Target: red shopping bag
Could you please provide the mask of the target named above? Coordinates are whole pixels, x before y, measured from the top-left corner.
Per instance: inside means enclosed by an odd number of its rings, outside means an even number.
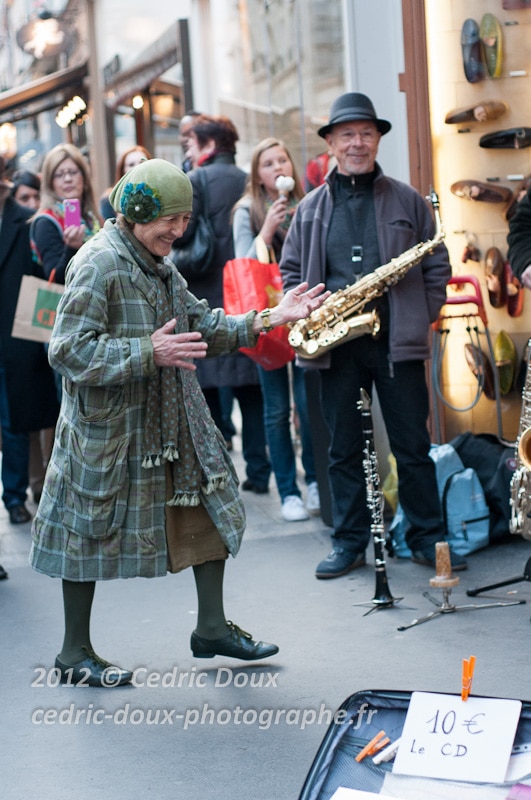
[[[224,298],[224,306],[226,313],[233,315],[244,313],[254,309],[258,311],[276,306],[282,296],[282,282],[278,265],[274,263],[263,263],[255,259],[247,258],[238,258],[227,262],[224,268],[223,282]],[[257,345],[253,348],[242,347],[240,350],[267,370],[272,370],[284,366],[294,358],[294,350],[288,342],[288,326],[280,326],[265,334],[259,336]]]

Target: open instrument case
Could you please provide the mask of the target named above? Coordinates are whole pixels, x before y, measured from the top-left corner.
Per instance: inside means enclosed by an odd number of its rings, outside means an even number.
[[[397,774],[393,774],[393,761],[376,764],[369,755],[359,762],[355,758],[381,730],[393,743],[401,736],[410,702],[412,692],[367,690],[357,692],[346,699],[339,708],[318,750],[299,796],[299,800],[330,800],[339,787],[408,800],[498,800],[531,797],[531,772],[503,784],[461,782]],[[511,752],[531,752],[531,702],[522,701],[522,708]],[[530,760],[526,757],[524,762],[527,766]]]

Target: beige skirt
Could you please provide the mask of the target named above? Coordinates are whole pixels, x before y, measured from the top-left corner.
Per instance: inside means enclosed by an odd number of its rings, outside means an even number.
[[[227,549],[218,531],[204,506],[200,505],[195,507],[175,506],[165,506],[166,520],[166,534],[168,557],[168,572],[175,573],[181,571],[186,568],[212,561],[225,559],[229,556]],[[166,471],[166,500],[173,495],[173,488],[171,478],[171,468],[167,464]]]

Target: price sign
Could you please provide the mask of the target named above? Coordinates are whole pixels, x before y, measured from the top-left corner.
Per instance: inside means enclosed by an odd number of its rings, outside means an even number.
[[[393,767],[395,773],[459,781],[502,783],[505,777],[521,709],[521,701],[491,698],[471,697],[464,703],[460,696],[413,692],[411,698],[396,758]]]

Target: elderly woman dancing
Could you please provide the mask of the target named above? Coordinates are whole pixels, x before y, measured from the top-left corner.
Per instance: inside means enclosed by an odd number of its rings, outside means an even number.
[[[37,571],[62,579],[66,634],[55,664],[64,680],[99,686],[120,685],[131,681],[132,673],[97,656],[90,639],[90,618],[96,580],[134,577],[157,577],[193,566],[198,598],[197,625],[190,638],[193,655],[201,659],[221,655],[247,660],[263,659],[278,653],[278,646],[258,641],[224,617],[223,578],[226,557],[238,553],[246,520],[238,489],[238,480],[220,432],[214,424],[195,375],[195,360],[254,346],[269,328],[305,317],[328,297],[321,284],[309,289],[306,283],[295,287],[268,316],[254,311],[231,317],[192,295],[168,255],[175,239],[183,235],[191,215],[192,191],[190,181],[180,169],[161,159],[151,159],[131,169],[115,186],[109,198],[118,215],[76,253],[69,265],[49,351],[50,364],[63,375],[63,398],[54,447],[32,533],[31,565]]]

